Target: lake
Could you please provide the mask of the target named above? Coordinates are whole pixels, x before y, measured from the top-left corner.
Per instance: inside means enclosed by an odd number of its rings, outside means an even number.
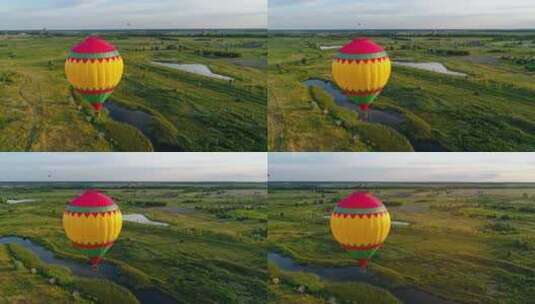
[[[467,77],[468,75],[464,73],[457,72],[451,71],[441,63],[437,62],[424,62],[420,63],[414,62],[393,62],[394,67],[395,66],[401,66],[419,69],[448,75],[455,76]]]
[[[180,70],[186,72],[192,73],[208,77],[222,80],[229,81],[233,80],[233,78],[219,74],[213,73],[209,67],[203,64],[183,64],[169,63],[159,62],[153,61],[152,64],[169,68]]]

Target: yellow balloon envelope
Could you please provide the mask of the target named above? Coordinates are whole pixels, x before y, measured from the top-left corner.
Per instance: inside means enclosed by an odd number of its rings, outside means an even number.
[[[366,111],[371,104],[383,90],[387,84],[391,74],[391,63],[387,54],[384,49],[369,39],[360,38],[354,40],[339,50],[332,63],[332,74],[336,83],[352,101],[360,106],[361,110]]]
[[[78,92],[91,104],[97,112],[103,108],[103,104],[112,93],[122,78],[124,66],[122,58],[116,48],[107,42],[95,36],[90,36],[81,43],[72,48],[68,58],[65,63],[65,72],[68,80],[75,89]]]
[[[63,215],[63,226],[67,236],[72,242],[73,246],[89,257],[92,265],[98,265],[117,239],[122,229],[122,215],[118,207],[111,198],[97,191],[89,190],[73,200],[66,208]]]
[[[365,268],[371,258],[380,247],[382,247],[390,231],[391,221],[390,216],[386,208],[381,201],[376,198],[368,192],[356,192],[339,202],[331,215],[330,222],[331,231],[334,238],[342,247],[348,251],[350,255],[358,260],[361,267]]]

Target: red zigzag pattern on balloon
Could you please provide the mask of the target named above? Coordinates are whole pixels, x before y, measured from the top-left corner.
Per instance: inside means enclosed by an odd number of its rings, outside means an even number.
[[[349,96],[367,96],[380,93],[384,90],[384,86],[380,88],[375,90],[365,91],[360,91],[344,90],[344,93]]]
[[[389,212],[385,211],[384,212],[368,214],[346,214],[333,212],[333,216],[341,218],[351,218],[353,219],[357,217],[361,219],[365,217],[369,219],[373,217],[377,218],[378,217],[384,216],[384,215]]]
[[[95,217],[96,217],[100,215],[104,216],[109,215],[115,215],[117,210],[112,210],[114,211],[98,212],[78,212],[64,211],[64,215],[65,214],[72,216],[81,217],[83,214],[85,217],[89,217],[91,215],[93,215]]]
[[[354,63],[359,64],[370,64],[378,62],[383,62],[389,59],[388,55],[384,57],[369,59],[353,59],[335,58],[335,60],[339,63],[346,64],[350,64]]]
[[[105,61],[108,62],[120,59],[122,57],[120,56],[113,56],[115,57],[99,58],[78,58],[70,57],[69,56],[68,61],[78,63],[82,62],[85,63],[89,62],[91,63],[95,63],[97,60],[100,64],[101,63]]]

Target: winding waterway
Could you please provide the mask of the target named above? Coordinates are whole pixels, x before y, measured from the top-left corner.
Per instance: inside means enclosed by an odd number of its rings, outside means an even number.
[[[305,85],[309,87],[313,86],[317,86],[325,90],[328,94],[332,96],[334,100],[337,105],[354,111],[358,111],[359,109],[358,105],[351,101],[339,88],[335,86],[332,82],[321,79],[309,79],[304,82]],[[373,108],[369,110],[369,122],[382,124],[390,126],[396,126],[406,121],[402,114],[396,112],[390,111],[384,111]]]
[[[129,281],[128,278],[121,274],[119,268],[109,263],[104,263],[100,265],[98,271],[94,271],[89,264],[84,264],[71,260],[56,257],[54,253],[30,240],[12,236],[10,237],[0,237],[0,244],[17,244],[24,247],[40,257],[42,261],[51,264],[63,266],[69,268],[73,275],[84,277],[103,279],[107,279],[116,283],[130,290],[139,301],[143,304],[155,303],[170,304],[178,303],[173,297],[156,288],[135,289]]]
[[[292,258],[284,256],[271,251],[268,255],[268,261],[273,263],[284,271],[295,272],[305,272],[312,273],[318,276],[323,280],[342,282],[362,282],[385,289],[387,290],[404,303],[417,304],[459,304],[456,302],[445,299],[424,291],[417,288],[404,286],[391,288],[387,282],[369,270],[361,271],[357,266],[345,267],[327,267],[297,264]]]
[[[335,85],[329,81],[321,79],[309,79],[303,82],[307,87],[314,86],[318,86],[327,92],[334,100],[337,105],[353,111],[359,111],[358,105],[353,102]],[[390,127],[396,129],[405,121],[405,117],[400,113],[392,111],[385,111],[371,108],[369,111],[369,122],[374,123],[382,124]],[[411,144],[416,152],[448,152],[449,150],[444,147],[437,141],[427,140],[429,141],[411,141]]]
[[[131,125],[141,131],[151,142],[155,151],[158,152],[179,152],[183,150],[181,147],[158,143],[157,136],[152,129],[152,125],[154,122],[154,118],[149,114],[145,112],[137,110],[133,110],[123,107],[118,104],[108,100],[105,104],[105,106],[108,111],[110,116],[113,120]]]

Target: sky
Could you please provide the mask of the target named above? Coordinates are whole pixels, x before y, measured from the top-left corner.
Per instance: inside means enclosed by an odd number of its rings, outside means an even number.
[[[535,1],[530,0],[390,0],[269,0],[269,29],[276,29],[520,29],[535,29]]]
[[[529,153],[270,153],[268,159],[269,181],[327,181],[384,182],[535,182],[535,153]]]
[[[0,182],[21,181],[45,181],[49,182],[68,181],[126,181],[131,182],[142,181],[146,182],[155,181],[182,182],[228,181],[245,182],[265,182],[267,178],[267,153],[0,153]]]
[[[194,28],[267,28],[267,0],[122,0],[0,0],[0,30],[31,29],[131,29]]]

